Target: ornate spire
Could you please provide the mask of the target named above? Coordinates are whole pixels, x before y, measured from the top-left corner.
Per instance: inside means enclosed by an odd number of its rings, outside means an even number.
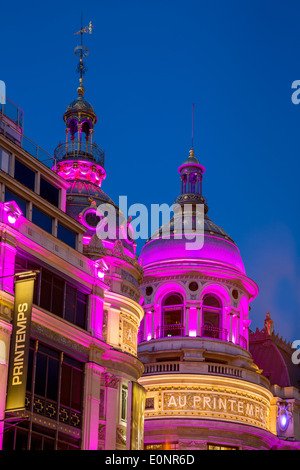
[[[84,59],[88,54],[88,49],[83,44],[83,37],[84,33],[91,34],[93,27],[91,21],[89,25],[83,28],[81,23],[81,28],[75,35],[81,34],[80,45],[75,47],[74,52],[79,59],[77,70],[79,74],[79,85],[77,89],[78,97],[68,105],[63,117],[66,127],[66,138],[65,142],[57,146],[54,153],[56,161],[55,171],[66,179],[73,181],[80,181],[92,183],[94,185],[100,187],[103,180],[107,176],[104,167],[104,160],[105,156],[103,150],[99,148],[93,140],[94,128],[97,121],[97,117],[93,107],[84,97],[83,77],[87,70]]]
[[[81,44],[75,47],[74,52],[74,53],[78,58],[79,56],[79,63],[77,67],[77,71],[80,75],[79,80],[79,86],[77,90],[78,94],[83,96],[85,89],[84,91],[83,82],[83,75],[87,72],[87,68],[83,61],[83,58],[87,56],[89,52],[88,48],[83,45],[83,34],[85,33],[92,34],[92,30],[93,26],[91,21],[90,20],[89,25],[83,28],[82,23],[82,17],[81,20],[81,28],[78,32],[74,33],[75,35],[80,34],[81,36]]]

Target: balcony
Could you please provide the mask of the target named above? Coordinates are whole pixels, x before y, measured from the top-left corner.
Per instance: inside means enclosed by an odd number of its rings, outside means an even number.
[[[182,324],[172,324],[163,326],[157,328],[156,337],[157,338],[173,337],[180,336],[184,336],[184,325]]]
[[[57,146],[54,152],[55,159],[58,161],[78,159],[83,160],[92,160],[97,164],[104,168],[104,164],[105,156],[104,151],[100,148],[94,143],[77,141],[72,141],[70,142],[64,143]]]

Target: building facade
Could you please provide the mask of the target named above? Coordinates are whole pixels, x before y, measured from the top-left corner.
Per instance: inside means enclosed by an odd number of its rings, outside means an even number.
[[[276,381],[264,374],[265,367],[260,368],[254,359],[262,364],[266,345],[264,341],[261,355],[257,354],[258,348],[251,344],[249,306],[258,293],[258,286],[247,276],[238,248],[229,235],[209,219],[207,202],[202,193],[202,182],[204,170],[191,149],[189,156],[179,168],[181,183],[181,194],[175,199],[176,207],[168,228],[162,226],[142,248],[140,260],[144,273],[141,289],[145,313],[139,334],[138,355],[145,365],[145,371],[139,382],[146,388],[144,449],[193,449],[198,450],[221,449],[234,450],[245,449],[299,448],[300,433],[299,420],[299,384],[286,382],[279,385],[278,377],[284,369],[278,367],[282,360],[279,351],[274,361],[269,362],[269,372],[277,370]],[[204,213],[204,225],[200,227],[201,216],[197,222],[197,209],[199,205]],[[186,231],[184,216],[187,212],[191,215],[192,222]],[[198,243],[195,249],[188,249],[193,236]],[[288,360],[292,367],[291,352]]]
[[[104,152],[92,141],[94,126],[97,119],[92,107],[84,98],[84,90],[80,85],[77,99],[69,105],[64,116],[66,127],[66,142],[55,150],[53,158],[23,135],[21,110],[10,102],[2,106],[0,117],[0,154],[1,158],[0,199],[1,292],[0,311],[0,405],[1,449],[140,449],[143,445],[142,431],[143,389],[138,383],[144,367],[137,357],[137,333],[143,314],[138,286],[142,278],[142,270],[136,259],[134,241],[130,239],[101,241],[95,234],[99,216],[96,209],[100,203],[112,202],[100,186],[106,175],[104,167]],[[35,276],[28,357],[21,367],[20,341],[24,336],[20,321],[15,342],[20,348],[12,349],[14,308],[17,281],[31,274]],[[10,391],[20,380],[17,375],[26,369],[26,387],[23,407]],[[15,377],[10,384],[9,364],[14,364]],[[128,223],[120,217],[119,230]]]
[[[227,233],[210,219],[202,185],[205,170],[191,149],[188,157],[179,168],[181,191],[175,202],[174,217],[147,240],[138,258],[131,224],[102,188],[106,176],[104,151],[95,143],[94,129],[98,119],[93,107],[85,98],[82,73],[85,47],[78,46],[80,76],[76,99],[67,106],[64,114],[65,138],[50,155],[24,135],[22,110],[8,100],[0,111],[0,448],[4,450],[45,450],[68,449],[97,450],[131,450],[300,449],[300,419],[299,366],[291,364],[292,348],[274,334],[271,318],[267,315],[263,331],[250,332],[250,305],[258,294],[258,286],[247,275],[237,245]],[[104,224],[110,214],[117,221],[114,226]]]

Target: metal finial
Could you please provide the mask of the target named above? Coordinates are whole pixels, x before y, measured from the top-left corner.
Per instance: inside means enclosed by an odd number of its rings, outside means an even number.
[[[194,125],[194,103],[192,106],[192,130],[191,145],[191,149],[193,149],[193,141]]]
[[[80,34],[81,36],[81,44],[75,47],[74,52],[74,53],[78,58],[79,56],[79,62],[77,68],[77,72],[80,74],[79,83],[78,93],[82,95],[84,93],[83,82],[83,75],[86,73],[87,69],[86,65],[84,64],[83,60],[89,53],[89,52],[88,48],[83,45],[83,34],[85,33],[92,34],[92,32],[93,26],[91,20],[89,23],[86,27],[82,28],[82,16],[81,19],[81,29],[75,33],[73,34],[76,35]]]

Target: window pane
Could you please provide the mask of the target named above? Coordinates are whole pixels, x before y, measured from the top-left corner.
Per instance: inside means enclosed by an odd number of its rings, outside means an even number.
[[[61,385],[61,393],[60,400],[62,405],[70,407],[71,384],[71,367],[65,364],[62,364]]]
[[[40,308],[41,307],[49,311],[50,311],[51,307],[51,297],[52,277],[51,273],[48,272],[43,269],[42,271],[41,280],[40,304]]]
[[[43,397],[45,397],[46,377],[46,364],[47,366],[46,356],[43,355],[39,353],[37,355],[36,369],[35,386],[35,394],[37,394]]]
[[[87,300],[87,296],[77,290],[76,314],[76,325],[84,329],[86,325],[86,314]]]
[[[57,233],[57,238],[59,239],[73,248],[76,248],[76,234],[65,227],[59,223],[58,222]]]
[[[0,169],[7,173],[9,173],[10,161],[10,153],[6,151],[0,147]]]
[[[15,450],[27,450],[28,432],[27,430],[22,430],[18,428],[16,431],[16,439]]]
[[[41,177],[40,180],[40,196],[47,200],[50,203],[58,207],[59,203],[59,189]]]
[[[66,291],[65,312],[65,319],[70,322],[74,323],[75,319],[76,298],[76,289],[71,286],[68,284],[66,284]]]
[[[27,381],[26,390],[30,392],[31,392],[32,380],[33,361],[33,353],[34,355],[33,349],[29,348],[28,366]]]
[[[35,207],[33,207],[32,210],[32,222],[37,225],[44,230],[51,234],[52,234],[52,218],[45,214]]]
[[[47,387],[47,396],[50,400],[57,401],[58,385],[58,368],[59,364],[57,360],[54,359],[49,357],[48,360],[48,366]]]
[[[80,411],[81,409],[81,403],[82,383],[82,372],[76,369],[73,369],[72,386],[72,396],[71,407],[72,409]]]
[[[52,302],[52,307],[51,312],[61,317],[63,317],[64,294],[64,286],[65,284],[63,280],[59,278],[54,277],[53,280]]]
[[[19,207],[22,212],[24,217],[26,217],[26,216],[27,210],[26,212],[27,205],[27,201],[26,201],[13,192],[6,188],[5,189],[5,202],[15,201]]]
[[[35,172],[30,169],[20,161],[17,159],[15,159],[15,170],[14,175],[15,179],[33,191],[34,191],[35,185]]]

